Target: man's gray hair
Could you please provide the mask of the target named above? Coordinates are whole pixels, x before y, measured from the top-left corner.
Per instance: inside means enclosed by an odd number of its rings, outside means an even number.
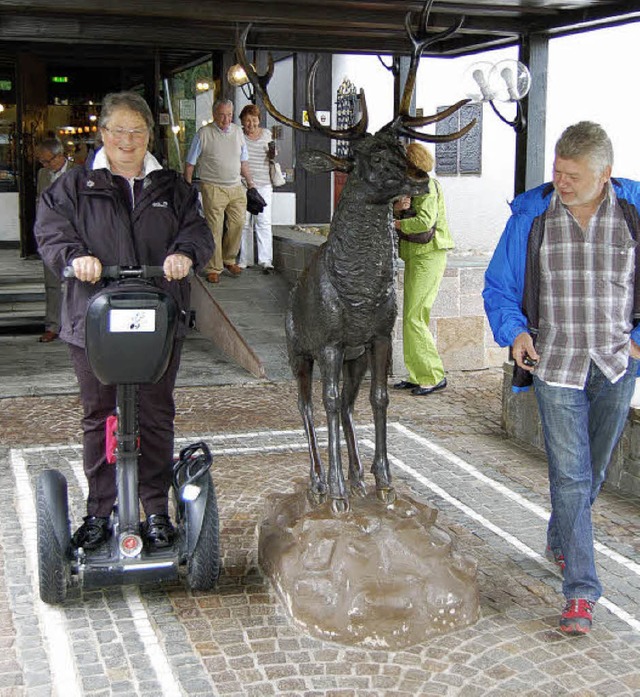
[[[52,156],[57,156],[64,153],[64,147],[61,141],[57,138],[46,138],[36,144],[36,151],[38,152],[45,151],[50,152]]]
[[[118,109],[124,108],[137,113],[144,119],[150,135],[153,133],[154,125],[154,121],[152,113],[147,103],[139,94],[129,91],[124,91],[117,93],[111,93],[106,95],[103,100],[99,121],[99,125],[102,129],[107,126],[114,112]]]
[[[219,106],[225,106],[229,105],[234,106],[234,104],[232,100],[227,98],[220,98],[216,100],[215,101],[212,106],[212,113],[216,112]]]
[[[600,125],[590,121],[582,121],[565,129],[555,146],[555,157],[574,160],[582,158],[589,159],[596,173],[601,174],[607,166],[613,166],[613,147],[608,135]]]

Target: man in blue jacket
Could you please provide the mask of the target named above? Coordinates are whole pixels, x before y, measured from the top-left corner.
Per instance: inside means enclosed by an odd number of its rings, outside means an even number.
[[[640,265],[636,259],[637,238],[640,231],[640,182],[611,178],[613,152],[610,140],[600,125],[585,121],[566,128],[556,145],[552,182],[528,191],[514,199],[511,215],[487,270],[483,295],[486,312],[496,341],[502,346],[511,346],[515,364],[514,389],[524,389],[532,380],[541,417],[549,468],[551,511],[547,535],[547,555],[561,567],[566,604],[560,619],[560,630],[578,636],[590,632],[594,606],[603,592],[595,568],[591,508],[605,478],[610,457],[626,423],[640,357]]]

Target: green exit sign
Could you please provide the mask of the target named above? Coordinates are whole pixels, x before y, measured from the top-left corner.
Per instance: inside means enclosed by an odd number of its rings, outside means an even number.
[[[0,80],[0,91],[11,91],[12,89],[12,82],[9,80]]]
[[[52,76],[51,81],[54,83],[68,83],[69,79],[68,76]]]

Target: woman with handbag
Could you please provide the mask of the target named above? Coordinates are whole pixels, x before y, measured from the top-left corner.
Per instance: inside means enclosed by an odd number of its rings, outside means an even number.
[[[255,104],[249,104],[242,109],[240,117],[249,156],[249,163],[255,187],[266,203],[261,213],[253,214],[248,211],[242,233],[239,261],[239,266],[244,269],[254,264],[254,230],[257,244],[258,262],[265,274],[273,273],[273,249],[271,219],[273,189],[270,174],[270,163],[275,157],[275,147],[269,130],[260,127],[260,110]]]
[[[444,389],[447,384],[443,365],[429,327],[431,309],[436,298],[446,265],[447,252],[455,246],[449,231],[441,187],[435,178],[430,178],[428,193],[411,198],[405,197],[394,203],[395,226],[399,239],[399,256],[405,262],[404,279],[403,333],[404,362],[409,374],[407,380],[402,380],[394,385],[395,389],[410,390],[412,395],[423,396]],[[425,172],[432,170],[434,163],[433,155],[420,143],[412,143],[407,146],[407,157],[416,167]]]

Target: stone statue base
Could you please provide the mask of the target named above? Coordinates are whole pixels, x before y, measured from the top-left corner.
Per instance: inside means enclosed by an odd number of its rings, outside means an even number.
[[[312,635],[321,639],[372,648],[399,649],[419,643],[433,636],[449,632],[476,622],[479,616],[479,595],[476,580],[477,565],[474,560],[455,551],[450,535],[434,525],[438,511],[407,496],[400,497],[391,505],[382,504],[372,493],[365,498],[351,497],[351,511],[340,515],[333,514],[329,502],[315,507],[308,502],[305,489],[292,494],[270,496],[267,505],[267,515],[259,529],[259,561],[295,622]]]

